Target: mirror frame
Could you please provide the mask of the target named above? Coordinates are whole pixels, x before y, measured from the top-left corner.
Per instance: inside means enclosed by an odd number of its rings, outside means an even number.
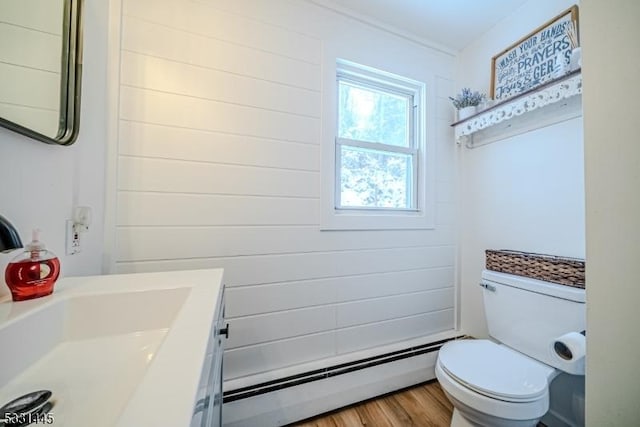
[[[80,107],[82,72],[83,56],[83,44],[82,40],[83,30],[82,12],[83,8],[83,0],[64,0],[63,34],[61,51],[62,65],[60,87],[60,107],[58,132],[56,136],[52,137],[42,134],[22,125],[0,117],[0,125],[18,133],[49,144],[70,145],[74,143],[78,136],[80,116]]]

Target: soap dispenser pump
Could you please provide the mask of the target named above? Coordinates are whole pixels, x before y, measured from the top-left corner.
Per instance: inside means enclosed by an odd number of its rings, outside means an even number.
[[[56,255],[45,249],[45,245],[39,240],[39,230],[34,230],[31,242],[25,246],[25,251],[12,260],[8,265],[5,272],[5,280],[11,292],[14,301],[21,301],[40,297],[52,294],[55,281],[58,279],[60,271],[60,263]]]

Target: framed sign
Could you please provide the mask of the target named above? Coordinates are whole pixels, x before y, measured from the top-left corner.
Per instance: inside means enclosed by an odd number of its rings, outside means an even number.
[[[568,32],[572,25],[576,34],[578,30],[578,6],[575,5],[543,25],[492,58],[492,64],[491,97],[496,100],[504,100],[536,87],[556,77],[553,71],[562,66],[569,64],[572,48],[569,37]]]

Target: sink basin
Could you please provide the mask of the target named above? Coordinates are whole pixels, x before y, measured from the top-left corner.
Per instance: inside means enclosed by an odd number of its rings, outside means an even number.
[[[96,279],[98,293],[91,293],[89,288],[80,288],[27,303],[8,303],[19,313],[0,324],[0,341],[4,350],[0,354],[0,406],[24,394],[38,390],[52,390],[52,413],[56,425],[73,426],[140,426],[140,414],[155,407],[156,411],[164,406],[162,388],[180,387],[181,376],[191,380],[184,389],[184,402],[179,417],[186,418],[186,423],[173,425],[188,425],[215,305],[215,293],[210,301],[202,301],[212,287],[196,286],[192,280],[187,285],[172,288],[147,286],[103,286],[110,280],[117,281],[120,276],[102,276],[110,279]],[[184,343],[195,338],[191,356],[184,348]],[[125,275],[119,279],[135,276],[137,280],[144,275]],[[155,367],[158,356],[165,360]],[[176,279],[181,277],[175,273],[166,273]],[[189,364],[182,373],[183,363]]]

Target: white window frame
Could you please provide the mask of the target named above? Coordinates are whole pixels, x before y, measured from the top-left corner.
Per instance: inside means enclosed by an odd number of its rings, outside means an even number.
[[[366,78],[348,71],[344,71],[339,68],[337,73],[336,90],[339,90],[340,82],[350,83],[362,87],[404,97],[409,101],[407,110],[408,128],[408,139],[409,147],[402,147],[380,142],[370,142],[357,140],[336,136],[336,145],[335,149],[336,155],[335,180],[336,185],[335,194],[335,208],[340,210],[349,209],[359,209],[374,210],[387,209],[392,211],[403,210],[417,210],[417,197],[416,190],[418,186],[417,180],[419,163],[417,159],[418,153],[418,145],[416,141],[416,114],[417,108],[416,97],[419,101],[419,87],[408,88],[389,81],[382,81],[378,78],[374,82],[370,77]],[[407,154],[412,157],[412,178],[408,190],[411,199],[408,208],[353,207],[341,205],[341,190],[340,186],[342,166],[341,150],[342,146],[362,148],[381,152]],[[338,123],[340,114],[339,107],[337,111]],[[339,98],[339,94],[335,95]]]
[[[435,165],[432,144],[427,144],[428,134],[426,126],[427,119],[426,84],[418,81],[344,60],[338,59],[336,63],[332,78],[334,84],[325,93],[325,117],[333,117],[332,124],[325,120],[323,126],[329,132],[323,132],[322,197],[321,230],[423,229],[434,228],[434,217]],[[390,208],[350,207],[340,206],[340,185],[341,149],[343,145],[412,155],[413,162],[412,197],[412,208]],[[338,127],[338,83],[341,79],[362,86],[413,97],[410,131],[411,147],[404,147],[347,139],[337,137]]]

